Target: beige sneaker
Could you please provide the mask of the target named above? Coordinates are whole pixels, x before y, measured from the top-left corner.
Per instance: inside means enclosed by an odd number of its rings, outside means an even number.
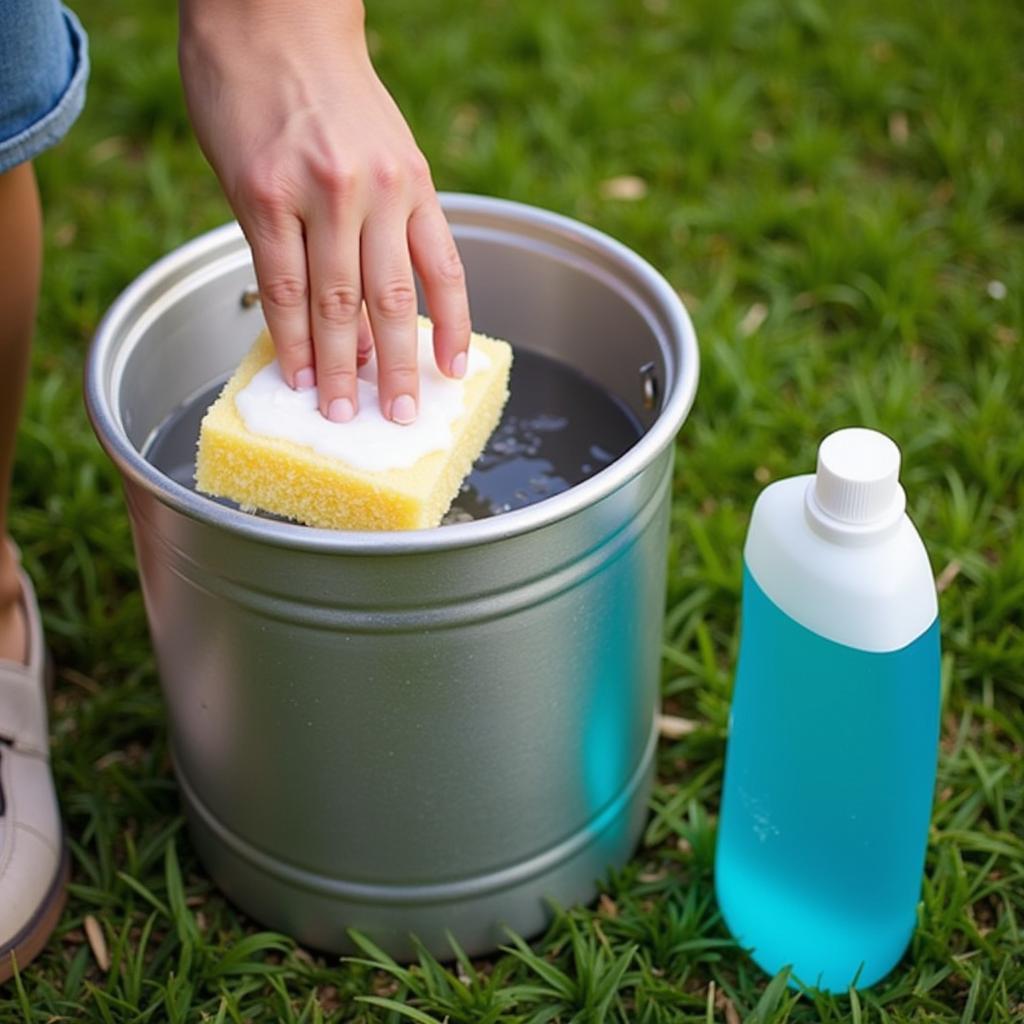
[[[0,659],[0,984],[12,976],[15,964],[21,971],[44,947],[59,918],[67,896],[68,862],[50,768],[46,700],[46,657],[39,613],[30,580],[21,572],[24,611],[28,637],[28,665],[22,665]]]

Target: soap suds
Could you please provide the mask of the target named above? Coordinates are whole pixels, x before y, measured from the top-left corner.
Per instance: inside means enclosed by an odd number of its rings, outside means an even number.
[[[276,359],[261,369],[235,397],[236,408],[247,428],[255,434],[287,440],[366,471],[380,472],[411,467],[427,454],[450,449],[454,441],[453,426],[463,411],[465,380],[490,365],[489,357],[474,347],[470,349],[466,376],[461,380],[448,379],[436,368],[430,326],[418,327],[418,356],[420,372],[419,416],[412,424],[403,426],[387,420],[380,409],[375,356],[358,370],[358,414],[346,424],[329,421],[319,413],[317,388],[296,392],[285,383]]]

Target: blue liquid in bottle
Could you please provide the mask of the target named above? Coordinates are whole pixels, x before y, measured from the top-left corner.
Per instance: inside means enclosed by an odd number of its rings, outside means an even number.
[[[773,975],[789,964],[796,980],[825,990],[845,991],[852,982],[864,988],[890,972],[905,951],[915,924],[934,786],[939,726],[939,620],[907,646],[890,653],[867,652],[828,640],[795,622],[776,606],[745,568],[741,651],[735,683],[717,849],[716,888],[727,926],[760,966]]]

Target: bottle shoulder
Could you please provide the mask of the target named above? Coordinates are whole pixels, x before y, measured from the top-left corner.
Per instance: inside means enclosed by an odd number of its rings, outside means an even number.
[[[850,547],[828,540],[812,527],[805,511],[805,496],[814,476],[808,475],[781,480],[765,489],[755,503],[744,551],[746,566],[765,594],[793,620],[828,639],[859,649],[884,652],[903,648],[927,630],[937,617],[937,599],[931,567],[921,538],[906,514],[878,541]]]

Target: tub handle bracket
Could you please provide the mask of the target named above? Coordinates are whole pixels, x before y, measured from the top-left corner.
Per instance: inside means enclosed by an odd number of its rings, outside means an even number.
[[[660,391],[655,362],[647,362],[639,368],[642,389],[643,405],[646,410],[652,411],[657,407]]]

